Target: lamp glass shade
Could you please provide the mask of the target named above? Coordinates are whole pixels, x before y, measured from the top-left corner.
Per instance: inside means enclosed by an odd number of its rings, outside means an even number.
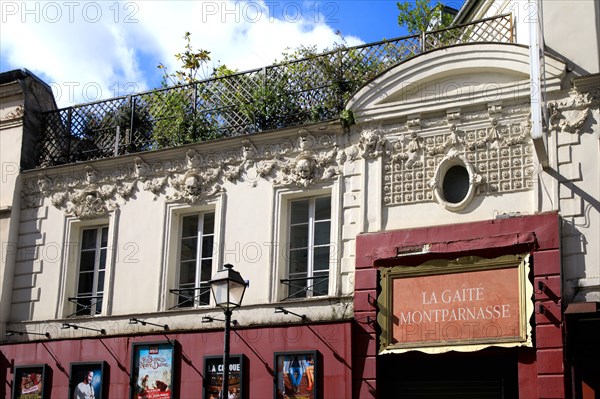
[[[223,270],[218,271],[209,282],[216,305],[227,310],[235,308],[240,306],[246,289],[246,283],[238,272],[232,269],[232,265],[225,265]]]

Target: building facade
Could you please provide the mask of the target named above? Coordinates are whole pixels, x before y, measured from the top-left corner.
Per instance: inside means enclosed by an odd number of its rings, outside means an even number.
[[[157,131],[175,121],[154,116],[149,94],[118,100],[117,111],[127,111],[129,128],[117,126],[107,144],[99,142],[116,116],[93,104],[57,111],[49,87],[26,70],[0,74],[2,181],[2,218],[1,329],[9,333],[0,345],[0,397],[13,398],[44,391],[44,398],[66,398],[92,386],[103,398],[209,398],[219,394],[223,345],[222,311],[214,305],[208,281],[224,264],[232,264],[248,283],[242,306],[233,313],[231,398],[362,398],[415,397],[594,398],[600,394],[598,371],[600,279],[600,146],[600,65],[598,36],[600,7],[595,1],[564,2],[466,1],[451,29],[422,37],[421,51],[386,67],[353,92],[335,118],[327,113],[327,97],[319,97],[318,120],[300,119],[278,125],[268,118],[252,120],[268,129],[174,147],[146,145],[142,136],[145,123]],[[530,44],[537,37],[542,56],[536,69]],[[201,122],[215,119],[206,111]],[[543,90],[534,90],[537,75]]]

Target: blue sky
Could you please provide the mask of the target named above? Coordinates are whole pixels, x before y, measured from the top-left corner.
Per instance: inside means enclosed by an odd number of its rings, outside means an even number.
[[[161,62],[171,70],[177,69],[178,65],[173,55],[183,50],[185,31],[191,31],[193,47],[211,51],[213,66],[221,62],[240,71],[272,64],[286,48],[295,48],[301,45],[315,45],[322,50],[340,41],[339,30],[349,46],[397,37],[406,34],[397,24],[398,9],[394,0],[356,0],[334,1],[305,0],[167,0],[27,1],[0,0],[0,70],[5,71],[18,68],[27,68],[50,84],[60,107],[118,96],[151,89],[160,85],[161,73],[156,67]],[[446,4],[458,8],[464,0],[446,0]]]

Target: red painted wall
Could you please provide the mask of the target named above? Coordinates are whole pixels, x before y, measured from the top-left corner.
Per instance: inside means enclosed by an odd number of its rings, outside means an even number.
[[[376,305],[378,277],[378,266],[390,266],[401,263],[397,258],[398,248],[409,248],[431,243],[432,253],[405,257],[400,261],[404,264],[417,265],[434,258],[453,258],[469,255],[491,258],[505,254],[530,252],[533,274],[530,278],[534,284],[535,320],[534,348],[521,348],[518,355],[519,399],[542,398],[565,398],[565,372],[563,362],[563,324],[560,279],[561,262],[559,246],[560,242],[559,217],[557,213],[545,213],[540,215],[449,225],[390,231],[359,235],[356,242],[355,317],[357,321],[375,320],[377,315]],[[368,343],[366,352],[353,354],[353,363],[369,365],[362,374],[358,370],[354,375],[354,398],[377,398],[376,335],[375,325],[360,324],[354,327],[355,339]],[[538,289],[538,280],[543,283],[542,289]]]
[[[174,385],[178,390],[177,398],[184,399],[201,398],[204,367],[204,356],[223,355],[223,331],[217,331],[198,333],[167,333],[163,335],[155,335],[82,339],[13,344],[0,346],[0,398],[9,399],[13,378],[11,366],[47,363],[52,371],[52,382],[50,398],[63,399],[68,397],[70,362],[95,361],[107,361],[109,368],[110,385],[107,399],[126,399],[129,394],[129,379],[132,343],[170,340],[177,340],[181,348],[181,354],[176,361],[178,369]],[[351,398],[351,322],[338,323],[262,328],[234,329],[231,336],[231,354],[245,354],[247,360],[248,398],[273,398],[273,373],[274,352],[318,350],[321,356],[322,388],[322,398]]]

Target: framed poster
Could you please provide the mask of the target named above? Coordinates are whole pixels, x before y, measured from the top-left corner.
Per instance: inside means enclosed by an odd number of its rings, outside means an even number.
[[[275,362],[276,384],[274,390],[274,397],[277,399],[314,399],[318,398],[318,378],[319,372],[318,351],[303,351],[301,352],[293,352],[275,353]]]
[[[203,399],[217,399],[221,398],[221,394],[223,379],[223,356],[206,356],[204,362],[204,380]],[[224,399],[241,399],[245,398],[244,393],[244,382],[245,364],[244,355],[230,355],[229,366],[229,394]]]
[[[42,365],[15,366],[14,371],[13,392],[12,399],[44,399],[46,395],[44,395],[46,379],[47,365],[41,364]]]
[[[70,370],[69,399],[104,399],[104,384],[105,386],[107,368],[105,366],[105,362],[101,361],[102,362],[83,362],[71,363]]]
[[[142,343],[134,343],[132,349],[132,356],[130,398],[133,399],[174,399],[173,386],[174,375],[175,345],[175,341],[163,341],[165,342]]]

